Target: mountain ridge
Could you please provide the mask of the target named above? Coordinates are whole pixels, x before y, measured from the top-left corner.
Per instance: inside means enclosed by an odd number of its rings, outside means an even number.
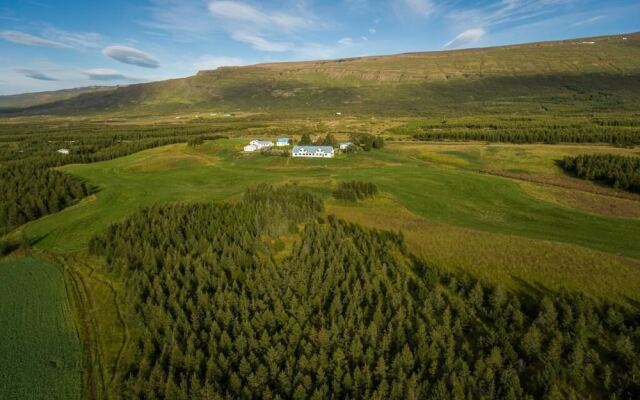
[[[495,102],[520,102],[529,98],[527,108],[532,111],[543,103],[571,102],[593,108],[593,96],[619,107],[630,107],[637,97],[633,92],[640,87],[640,33],[625,34],[484,48],[430,52],[418,52],[329,60],[271,63],[203,70],[190,77],[124,86],[102,92],[81,94],[75,97],[19,109],[3,110],[3,114],[76,114],[110,112],[122,113],[137,112],[150,113],[198,110],[309,113],[332,113],[343,110],[361,114],[394,113],[398,115],[413,115],[463,105],[467,108],[489,110]]]

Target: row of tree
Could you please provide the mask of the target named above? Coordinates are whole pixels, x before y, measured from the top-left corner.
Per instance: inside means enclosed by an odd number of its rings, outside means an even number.
[[[361,148],[366,151],[370,151],[372,149],[382,149],[385,145],[385,141],[383,137],[379,135],[374,135],[367,133],[354,133],[350,135],[350,139],[353,144]]]
[[[342,200],[355,201],[375,197],[379,191],[375,183],[358,181],[349,181],[347,182],[340,182],[337,187],[333,192],[333,197]]]
[[[0,167],[0,233],[4,233],[13,228],[45,215],[57,212],[89,194],[91,190],[85,183],[69,175],[51,169],[25,164]]]
[[[169,144],[187,142],[193,146],[200,144],[207,140],[215,140],[226,136],[211,133],[211,127],[199,126],[143,126],[127,125],[55,124],[42,126],[33,124],[0,124],[0,234],[39,217],[59,211],[90,193],[91,189],[81,181],[69,175],[50,169],[54,167],[74,163],[89,163],[113,159],[134,153],[146,149]],[[56,151],[62,148],[70,149],[70,154],[61,154]],[[223,131],[227,128],[219,128]]]
[[[261,126],[256,123],[238,123],[231,125],[194,124],[174,125],[168,124],[132,125],[116,123],[76,123],[0,124],[0,162],[11,163],[26,161],[45,166],[58,166],[70,163],[84,163],[108,160],[152,147],[176,143],[183,143],[194,139],[213,140],[233,129],[238,130]],[[55,152],[62,147],[70,150],[70,154],[64,157]]]
[[[447,140],[456,141],[473,141],[504,142],[521,144],[524,143],[543,143],[547,144],[568,143],[607,143],[618,146],[632,146],[640,144],[640,135],[638,131],[610,132],[597,132],[589,133],[580,129],[568,131],[561,131],[529,129],[521,132],[517,132],[510,130],[464,130],[446,129],[421,132],[413,135],[414,139],[424,141],[443,141]]]
[[[303,133],[298,144],[304,146],[312,145],[321,146],[326,146],[337,147],[338,143],[337,139],[330,133],[323,137],[319,136],[314,142],[309,133]]]
[[[132,342],[122,358],[113,397],[132,399],[321,399],[344,398],[403,399],[456,399],[479,398],[523,399],[640,398],[640,317],[636,314],[580,296],[551,293],[542,298],[514,294],[457,273],[441,273],[408,252],[401,234],[367,229],[329,217],[321,219],[322,202],[300,188],[289,186],[279,188],[261,187],[248,193],[243,200],[234,204],[180,204],[145,208],[90,241],[90,252],[105,258],[107,268],[123,285]],[[277,236],[292,244],[275,250],[269,244]]]
[[[360,148],[366,151],[373,149],[380,149],[384,147],[385,142],[382,136],[365,133],[352,133],[349,140],[353,143],[352,150]],[[308,133],[303,133],[299,142],[297,143],[300,145],[309,145],[326,146],[337,147],[339,143],[332,133],[330,133],[323,137],[319,136],[314,142]]]
[[[625,156],[610,154],[592,154],[588,155],[581,155],[574,157],[568,156],[561,160],[559,164],[565,170],[583,179],[601,182],[612,187],[633,192],[640,193],[640,157],[632,156]]]
[[[537,117],[499,118],[501,117],[485,118],[480,117],[438,121],[432,120],[417,120],[388,130],[390,134],[410,135],[419,140],[428,140],[437,141],[444,140],[525,143],[607,143],[623,146],[640,144],[640,119],[628,118],[610,118],[594,119],[558,117],[543,118]]]

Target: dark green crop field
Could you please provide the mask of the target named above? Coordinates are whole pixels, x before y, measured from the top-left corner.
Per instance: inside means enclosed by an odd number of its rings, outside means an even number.
[[[82,352],[79,338],[74,326],[72,313],[63,275],[57,267],[34,258],[27,257],[0,261],[0,343],[0,399],[49,399],[72,400],[81,398],[83,369]]]

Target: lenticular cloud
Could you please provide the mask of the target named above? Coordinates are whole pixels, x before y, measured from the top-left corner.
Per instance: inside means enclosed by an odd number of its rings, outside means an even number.
[[[102,53],[106,56],[120,62],[147,68],[158,68],[160,64],[156,58],[149,54],[137,49],[125,46],[113,45],[115,46],[109,46],[103,49]]]

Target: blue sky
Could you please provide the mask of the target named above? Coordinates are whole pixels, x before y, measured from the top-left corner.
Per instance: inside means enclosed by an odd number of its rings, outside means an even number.
[[[636,0],[595,1],[591,0],[491,0],[477,1],[455,0],[295,0],[268,1],[178,0],[110,0],[106,1],[66,0],[0,0],[0,94],[8,94],[97,85],[113,85],[189,76],[201,69],[212,69],[224,65],[240,65],[274,61],[303,60],[475,47],[631,32],[640,30],[640,2]]]

